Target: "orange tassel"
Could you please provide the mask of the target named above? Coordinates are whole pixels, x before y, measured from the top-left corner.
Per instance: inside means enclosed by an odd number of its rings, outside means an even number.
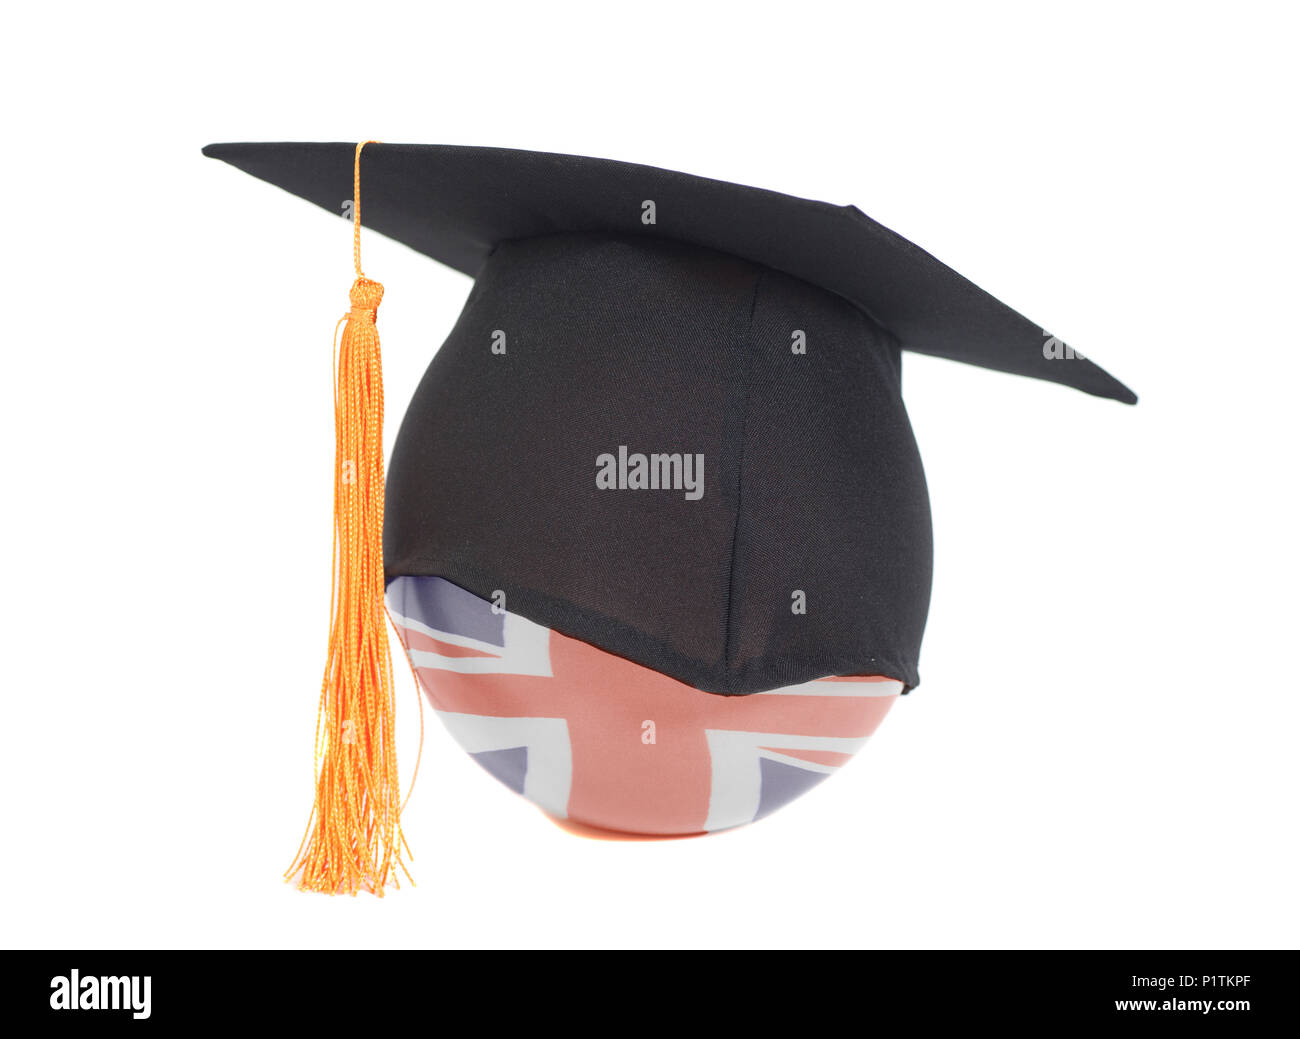
[[[351,305],[336,352],[335,411],[336,433],[333,572],[330,633],[317,722],[314,806],[300,848],[285,878],[298,878],[299,889],[330,893],[368,891],[381,896],[390,880],[398,887],[397,868],[410,877],[401,855],[409,853],[400,827],[401,802],[394,733],[395,699],[385,613],[382,550],[384,483],[382,430],[384,406],[380,346],[375,322],[384,287],[365,277],[360,264],[360,155],[365,142],[356,147],[354,174],[354,262],[357,277],[350,291]]]

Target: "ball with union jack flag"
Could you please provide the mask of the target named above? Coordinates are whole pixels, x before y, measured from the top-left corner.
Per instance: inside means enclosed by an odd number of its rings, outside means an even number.
[[[425,695],[455,740],[491,775],[553,816],[598,829],[649,835],[690,835],[727,829],[760,819],[830,777],[866,743],[902,691],[902,682],[879,676],[830,677],[740,697],[717,696],[506,611],[442,578],[402,576],[388,584],[388,609]]]

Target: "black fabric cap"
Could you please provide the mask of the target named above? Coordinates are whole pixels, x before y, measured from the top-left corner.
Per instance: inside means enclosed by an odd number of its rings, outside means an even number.
[[[504,149],[439,145],[370,144],[362,154],[363,225],[475,277],[498,242],[568,231],[604,231],[669,238],[728,253],[816,284],[849,300],[894,334],[905,349],[1059,383],[1130,404],[1138,399],[1129,389],[1089,360],[1044,357],[1044,327],[1020,315],[915,245],[850,206],[839,206],[657,168],[605,159]],[[336,213],[352,193],[353,143],[235,143],[207,145],[204,152]],[[642,202],[655,202],[656,223],[642,224]]]
[[[455,329],[435,356],[402,422],[389,470],[384,552],[388,575],[440,575],[489,600],[499,588],[509,610],[711,692],[747,694],[836,674],[883,674],[913,685],[931,584],[930,520],[924,475],[901,398],[898,343],[846,300],[736,257],[678,243],[589,233],[546,236],[501,245],[483,268]],[[693,501],[685,489],[600,489],[596,479],[598,456],[626,453],[703,455],[702,495]],[[793,331],[806,335],[808,354],[792,353]],[[505,332],[506,355],[490,352],[497,332]],[[806,612],[794,612],[795,593],[806,600]]]

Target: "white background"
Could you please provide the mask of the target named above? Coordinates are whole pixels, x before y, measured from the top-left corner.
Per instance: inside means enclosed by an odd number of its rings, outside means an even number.
[[[1296,26],[1284,5],[1089,4],[1068,15],[1045,5],[667,4],[393,6],[370,2],[279,10],[273,4],[21,6],[8,13],[4,83],[3,553],[0,940],[11,946],[1293,946],[1297,943],[1296,410]],[[349,224],[198,153],[208,141],[361,139],[533,148],[617,157],[859,206],[1092,356],[1142,396],[1135,409],[1052,386],[909,354],[903,384],[932,493],[937,566],[919,690],[897,706],[862,756],[818,791],[758,825],[709,839],[603,843],[568,835],[479,770],[432,721],[407,825],[419,887],[382,900],[305,896],[280,883],[310,806],[312,729],[326,632],[330,542],[330,334],[352,279]],[[394,243],[365,238],[366,269],[388,287],[381,318],[392,434],[418,379],[461,307],[470,281]],[[403,771],[414,763],[416,693],[402,684]]]

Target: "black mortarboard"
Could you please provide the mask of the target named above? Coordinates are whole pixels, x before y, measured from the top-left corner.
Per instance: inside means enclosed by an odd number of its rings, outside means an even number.
[[[668,239],[729,254],[784,273],[845,298],[893,335],[904,349],[1063,384],[1099,396],[1136,404],[1133,392],[1090,361],[1077,357],[1065,365],[1044,354],[1044,327],[1023,317],[923,250],[856,209],[647,166],[604,159],[506,149],[436,145],[371,144],[364,153],[365,225],[475,278],[500,242],[564,233],[599,232]],[[336,213],[352,193],[352,144],[334,143],[210,144],[204,152]],[[655,223],[644,222],[643,202],[655,202]]]
[[[463,313],[415,393],[398,436],[387,481],[382,562],[408,650],[414,636],[478,653],[495,644],[490,614],[475,620],[455,603],[504,601],[509,613],[699,690],[737,697],[802,686],[832,676],[876,675],[913,687],[931,587],[931,531],[925,478],[900,394],[900,351],[913,350],[1054,382],[1132,404],[1137,397],[1113,377],[925,252],[857,210],[645,166],[592,158],[472,147],[323,144],[214,144],[203,151],[334,212],[363,182],[363,224],[476,278]],[[357,282],[353,315],[372,316],[379,297]],[[515,758],[492,758],[496,772],[518,770]],[[583,820],[618,827],[618,818]]]

